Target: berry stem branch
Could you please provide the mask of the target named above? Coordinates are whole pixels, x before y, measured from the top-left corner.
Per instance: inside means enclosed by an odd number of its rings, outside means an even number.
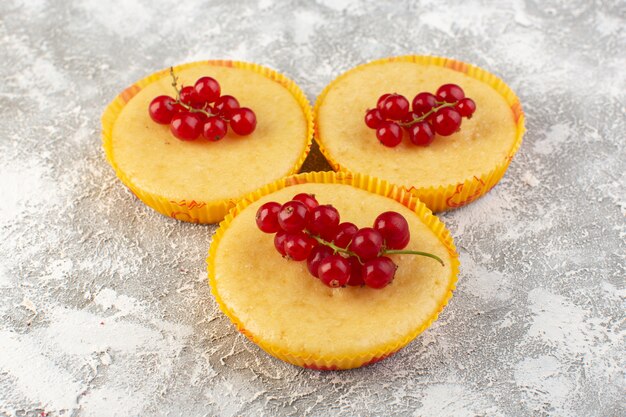
[[[407,254],[423,256],[431,258],[437,260],[442,266],[446,266],[445,265],[442,259],[435,255],[430,253],[418,251],[406,250],[384,250],[384,254]]]
[[[427,252],[416,251],[410,250],[392,250],[386,249],[382,251],[381,255],[394,254],[408,254],[422,256],[431,258],[439,262],[442,266],[446,266],[442,259],[435,255]],[[333,243],[325,240],[318,236],[308,234],[318,242],[323,245],[327,246],[334,250],[335,253],[339,252],[350,256],[354,256],[358,259],[361,264],[364,264],[359,257],[353,252],[343,248],[339,247]]]
[[[201,113],[209,117],[217,116],[217,114],[214,114],[207,111],[203,109],[199,109],[191,107],[191,106],[186,104],[179,101],[179,105],[180,104],[184,107],[190,112],[195,113]]]
[[[426,113],[410,121],[405,123],[397,122],[401,127],[408,127],[416,123],[421,122],[427,119],[433,114],[439,110],[448,107],[454,107],[459,102],[451,102],[453,103],[445,102],[437,102],[438,106],[432,108]]]
[[[174,66],[170,67],[170,74],[172,78],[172,87],[175,89],[176,93],[176,101],[179,102],[180,102],[180,90],[178,87],[178,77],[175,75],[173,67]]]
[[[335,253],[339,252],[342,253],[346,254],[350,256],[356,256],[358,257],[355,253],[343,248],[337,246],[333,243],[325,240],[318,236],[313,235],[309,234],[309,235],[321,244],[329,247],[334,250]]]
[[[217,116],[217,114],[210,113],[203,109],[198,109],[191,106],[185,103],[180,100],[180,94],[181,90],[178,87],[178,77],[175,75],[173,67],[170,67],[170,74],[172,78],[172,86],[176,92],[176,99],[175,103],[180,105],[190,112],[195,113],[201,113],[209,117]]]

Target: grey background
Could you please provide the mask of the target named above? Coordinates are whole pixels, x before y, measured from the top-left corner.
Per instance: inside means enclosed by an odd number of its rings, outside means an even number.
[[[412,2],[305,1],[167,2],[4,0],[0,8],[0,415],[55,416],[163,415],[174,416],[233,415],[624,416],[624,300],[625,130],[626,4],[622,1],[434,1]],[[352,371],[323,373],[303,370],[271,358],[240,335],[216,307],[205,280],[205,255],[216,227],[186,224],[161,216],[134,199],[106,164],[100,144],[100,116],[105,106],[120,90],[157,69],[189,61],[212,58],[248,60],[269,66],[296,80],[312,102],[325,85],[341,72],[372,59],[401,54],[432,54],[452,57],[479,65],[502,77],[519,95],[528,119],[525,141],[502,182],[485,197],[467,207],[440,215],[456,238],[462,264],[456,295],[436,323],[400,353],[376,365]],[[306,167],[320,167],[323,163],[313,155]]]

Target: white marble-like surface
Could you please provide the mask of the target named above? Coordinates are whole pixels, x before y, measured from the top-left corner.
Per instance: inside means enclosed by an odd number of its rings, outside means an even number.
[[[486,1],[359,2],[353,0],[200,2],[2,0],[0,10],[0,415],[19,416],[275,416],[279,415],[552,416],[625,416],[625,195],[626,5],[623,1],[560,0],[496,2]],[[105,162],[100,145],[100,116],[106,104],[123,88],[155,70],[183,62],[211,58],[243,59],[273,67],[297,81],[311,100],[339,73],[369,60],[399,54],[437,54],[471,62],[498,74],[518,93],[526,110],[528,131],[524,143],[501,184],[471,206],[441,215],[455,236],[462,264],[457,293],[436,324],[394,357],[360,370],[323,373],[303,370],[271,358],[240,335],[216,307],[207,287],[204,258],[215,228],[181,223],[157,214],[133,198]]]

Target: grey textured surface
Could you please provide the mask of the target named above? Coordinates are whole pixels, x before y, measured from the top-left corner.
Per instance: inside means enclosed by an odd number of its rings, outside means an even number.
[[[468,416],[625,416],[624,241],[625,192],[626,4],[622,1],[408,2],[305,1],[167,2],[3,0],[0,9],[0,415],[35,416],[373,415]],[[437,323],[397,355],[378,364],[354,371],[323,373],[303,370],[273,359],[242,337],[217,309],[206,284],[204,259],[215,227],[185,224],[159,215],[136,200],[115,177],[100,151],[100,115],[106,104],[123,88],[152,72],[170,65],[212,57],[254,61],[281,71],[298,82],[311,100],[340,72],[375,58],[412,53],[443,55],[477,64],[501,76],[519,94],[528,118],[526,139],[503,181],[485,197],[468,207],[441,215],[457,240],[462,266],[457,292]]]

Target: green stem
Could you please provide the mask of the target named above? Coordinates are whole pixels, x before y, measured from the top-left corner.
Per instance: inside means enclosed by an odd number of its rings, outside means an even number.
[[[445,265],[442,259],[435,255],[430,253],[418,251],[406,250],[389,250],[387,249],[382,252],[382,255],[395,254],[407,254],[423,256],[431,258],[437,260],[442,266],[446,266]],[[336,253],[338,252],[343,253],[349,256],[354,256],[358,259],[361,264],[364,264],[359,257],[353,252],[343,248],[337,246],[333,243],[325,240],[318,236],[308,234],[318,242],[323,245],[330,247]]]
[[[428,112],[416,118],[413,118],[413,120],[405,123],[397,122],[401,127],[408,127],[416,123],[421,122],[425,120],[433,114],[439,110],[448,107],[454,107],[458,102],[451,103],[445,102],[437,102],[439,105],[430,109]]]
[[[445,265],[442,259],[435,255],[430,253],[418,251],[406,250],[386,250],[385,249],[384,254],[407,254],[418,255],[428,257],[437,260],[442,266],[446,266]]]
[[[337,246],[333,243],[325,240],[318,236],[310,235],[309,235],[319,242],[321,244],[329,247],[334,250],[335,253],[339,252],[344,253],[350,256],[357,256],[358,259],[358,257],[355,253],[343,248]]]

